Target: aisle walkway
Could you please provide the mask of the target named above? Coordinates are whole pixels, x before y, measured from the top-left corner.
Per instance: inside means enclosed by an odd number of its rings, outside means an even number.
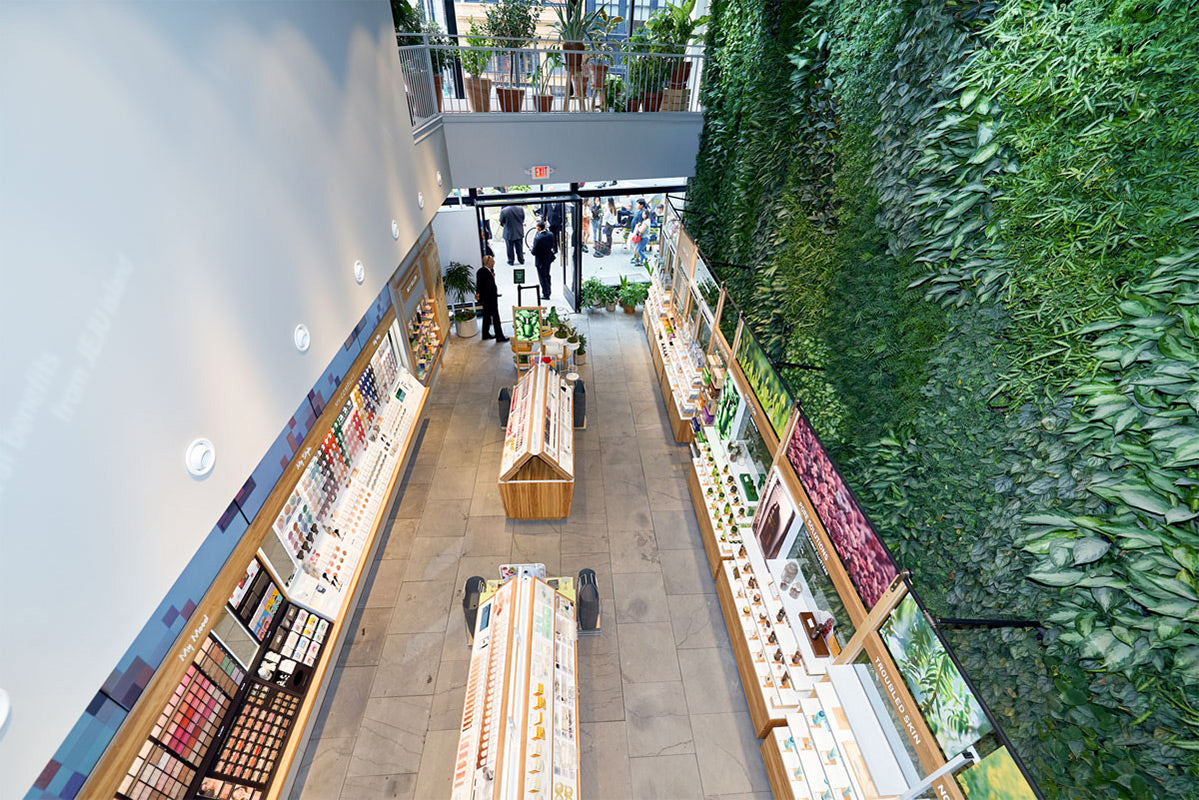
[[[291,797],[301,800],[372,800],[376,798],[448,799],[469,657],[461,608],[461,586],[470,575],[493,576],[500,562],[540,561],[554,574],[574,575],[585,566],[597,571],[603,605],[603,633],[579,641],[583,800],[734,798],[771,797],[686,487],[687,448],[673,443],[639,318],[618,312],[583,314],[574,323],[588,336],[590,363],[579,370],[588,384],[589,428],[576,434],[577,484],[570,519],[548,523],[505,520],[496,484],[502,434],[498,424],[496,394],[515,379],[508,348],[476,339],[452,341],[427,408],[428,428],[401,490],[402,496],[354,625],[356,637],[337,669]]]

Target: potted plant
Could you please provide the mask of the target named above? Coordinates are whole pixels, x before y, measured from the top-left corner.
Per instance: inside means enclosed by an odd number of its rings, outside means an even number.
[[[557,22],[553,25],[559,34],[568,75],[567,106],[572,90],[582,103],[584,96],[584,82],[582,78],[584,51],[599,14],[598,10],[586,13],[584,0],[566,0],[562,5],[555,7]]]
[[[535,87],[534,103],[538,112],[548,112],[553,110],[553,97],[551,83],[553,72],[562,65],[562,55],[554,50],[547,53],[532,75],[532,81]]]
[[[570,330],[567,335],[565,355],[570,356],[574,354],[579,346],[580,340],[579,335],[576,331]]]
[[[434,20],[427,20],[422,29],[425,35],[431,64],[433,69],[433,75],[434,91],[438,112],[442,112],[443,108],[442,88],[443,84],[443,76],[450,63],[450,53],[451,41]]]
[[[617,296],[617,287],[605,284],[604,288],[603,301],[605,308],[608,312],[614,312],[616,308]]]
[[[467,338],[475,336],[478,331],[478,322],[476,312],[468,308],[455,311],[453,318],[456,325],[457,332],[460,337]]]
[[[612,63],[612,52],[610,42],[611,35],[618,25],[623,22],[623,17],[610,15],[602,8],[597,10],[596,20],[592,26],[589,39],[591,47],[591,53],[588,60],[592,71],[592,80],[595,87],[607,88],[606,80]],[[606,105],[606,99],[601,105]]]
[[[636,111],[636,99],[628,100],[625,96],[626,85],[623,76],[608,74],[604,85],[603,110],[616,112],[631,111]],[[631,102],[632,108],[627,107]]]
[[[534,36],[536,31],[536,10],[540,4],[538,0],[499,0],[486,11],[486,30],[498,46],[507,50],[509,65],[509,85],[496,90],[502,112],[520,112],[526,89],[521,88],[518,77],[518,62],[524,54],[519,52]]]
[[[469,35],[465,38],[467,49],[459,49],[458,57],[466,76],[466,87],[472,110],[479,112],[490,112],[491,79],[481,77],[492,56],[491,41],[477,24],[472,22]]]
[[[455,304],[461,304],[466,302],[467,297],[474,295],[476,288],[476,283],[472,269],[469,265],[458,262],[451,261],[444,271],[443,284],[447,294],[451,294],[456,298]],[[477,332],[477,321],[475,312],[472,304],[470,308],[454,312],[454,319],[457,325],[459,335],[465,337],[473,337]]]
[[[578,334],[578,345],[574,354],[576,365],[582,365],[586,363],[586,337],[582,334]]]
[[[665,46],[663,51],[669,55],[675,55],[667,81],[668,88],[679,89],[686,87],[691,71],[691,62],[685,58],[686,50],[694,38],[696,29],[705,25],[710,19],[707,15],[693,17],[696,0],[685,0],[677,5],[671,5],[660,8],[646,24],[652,37]]]
[[[626,314],[633,314],[637,305],[643,302],[647,296],[647,285],[643,283],[631,283],[627,281],[627,277],[622,276],[622,286],[619,291],[619,300]]]
[[[652,41],[647,26],[640,26],[625,44],[625,49],[628,54],[628,97],[632,99],[634,105],[629,110],[637,110],[638,104],[641,111],[654,112],[658,111],[661,104],[664,81],[664,65],[661,56],[661,47]]]
[[[582,285],[580,289],[580,295],[582,304],[592,308],[597,308],[603,306],[603,296],[604,284],[595,277],[590,277]]]

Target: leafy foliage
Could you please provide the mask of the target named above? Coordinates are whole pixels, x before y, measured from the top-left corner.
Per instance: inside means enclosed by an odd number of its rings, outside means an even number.
[[[941,615],[1021,617],[1043,621],[1044,630],[950,631],[949,641],[1040,786],[1052,798],[1199,796],[1199,321],[1199,8],[1193,0],[981,0],[803,0],[718,0],[712,4],[703,92],[707,117],[688,208],[688,227],[769,356],[827,444],[902,566],[913,569],[924,599]]]

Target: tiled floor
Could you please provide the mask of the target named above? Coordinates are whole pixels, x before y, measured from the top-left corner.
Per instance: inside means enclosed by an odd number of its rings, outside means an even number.
[[[687,448],[673,443],[639,316],[594,312],[576,317],[575,325],[589,337],[589,364],[579,369],[587,388],[588,428],[576,433],[576,485],[571,517],[556,522],[506,520],[496,486],[502,436],[498,421],[497,394],[514,380],[508,347],[476,339],[452,341],[427,405],[428,426],[404,483],[386,539],[353,624],[356,635],[337,668],[299,771],[293,798],[311,800],[448,797],[469,656],[460,604],[463,584],[470,575],[492,576],[501,562],[541,561],[552,574],[575,574],[585,566],[596,570],[601,588],[603,631],[579,643],[583,800],[638,798],[769,798],[769,789],[702,547],[686,484]]]

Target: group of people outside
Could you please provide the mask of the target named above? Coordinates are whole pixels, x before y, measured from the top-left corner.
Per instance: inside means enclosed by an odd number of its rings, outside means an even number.
[[[634,250],[630,262],[637,265],[645,266],[647,262],[646,248],[649,242],[650,230],[660,224],[664,211],[664,206],[659,204],[656,209],[652,209],[645,198],[627,199],[618,206],[614,198],[608,197],[604,203],[597,197],[583,204],[583,242],[585,251],[588,244],[593,244],[596,257],[604,257],[611,254],[613,232],[620,229],[627,230],[627,240]]]

